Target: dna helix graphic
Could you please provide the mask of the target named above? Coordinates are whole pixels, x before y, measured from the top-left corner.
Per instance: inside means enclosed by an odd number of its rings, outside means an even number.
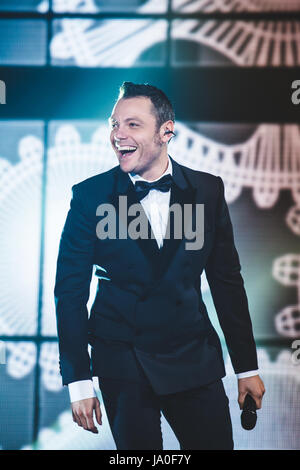
[[[288,0],[284,2],[280,0],[190,0],[172,0],[172,7],[173,11],[179,11],[182,13],[211,12],[253,12],[276,11],[300,11],[300,4],[299,0]],[[95,0],[52,0],[52,9],[57,12],[67,12],[74,11],[82,13],[86,12],[91,13],[100,11],[104,7],[98,5]],[[126,11],[133,7],[140,8],[144,12],[152,12],[165,11],[167,5],[165,0],[149,0],[145,2],[137,0],[130,4],[126,3],[124,6],[120,1],[115,5],[111,1],[111,7],[104,5],[105,9],[110,9],[121,10],[125,7]],[[43,4],[48,2],[44,0],[40,3]]]
[[[92,13],[104,11],[117,11],[119,12],[136,10],[141,13],[157,13],[166,11],[167,7],[167,0],[149,0],[145,1],[141,0],[132,0],[128,2],[117,1],[103,2],[101,6],[97,1],[93,0],[53,0],[52,5],[53,11],[62,13],[65,12]]]
[[[298,205],[297,205],[290,208],[286,216],[286,224],[295,235],[300,236],[300,206]]]
[[[273,274],[274,278],[287,287],[295,287],[297,290],[297,295],[298,299],[296,305],[291,305],[284,308],[275,316],[275,326],[277,331],[283,336],[291,338],[300,338],[300,255],[292,254],[287,254],[276,259],[273,264]]]
[[[225,13],[230,12],[253,12],[276,11],[300,11],[300,0],[288,0],[284,2],[280,0],[226,0],[228,1],[220,0],[193,0],[189,1],[185,0],[173,0],[173,9],[184,13],[207,12],[221,12]]]
[[[98,12],[99,8],[97,6],[94,0],[52,0],[52,5],[53,11],[61,13],[66,12],[71,12],[90,13],[94,13]]]
[[[252,188],[255,204],[260,208],[270,208],[277,202],[280,190],[289,189],[297,206],[300,206],[300,127],[296,125],[261,124],[246,142],[230,145],[221,144],[200,134],[179,122],[176,125],[177,137],[169,143],[170,149],[181,163],[195,169],[204,171],[221,176],[224,181],[226,199],[230,204],[239,196],[243,187]]]
[[[241,67],[248,66],[262,67],[271,66],[296,66],[300,64],[300,23],[296,21],[248,21],[177,19],[172,22],[171,29],[171,37],[173,41],[184,40],[206,46],[220,53],[234,64]],[[140,64],[139,59],[140,55],[152,46],[165,42],[167,34],[167,21],[163,19],[158,20],[150,19],[118,19],[102,21],[98,21],[91,19],[63,19],[59,22],[60,30],[55,33],[50,45],[52,61],[73,59],[77,66],[88,67],[128,67]],[[56,0],[55,6],[59,11],[76,9],[77,1]],[[152,0],[137,8],[138,12],[145,13],[155,11],[158,2]],[[80,12],[89,11],[91,4],[83,2]],[[158,65],[154,60],[149,61],[145,65]],[[179,65],[174,58],[174,65]]]
[[[190,19],[188,20],[174,20],[172,28],[172,38],[175,39],[187,40],[207,46],[220,53],[234,64],[241,67],[248,66],[266,67],[267,66],[297,66],[300,62],[300,22],[265,21],[261,21],[199,20]]]

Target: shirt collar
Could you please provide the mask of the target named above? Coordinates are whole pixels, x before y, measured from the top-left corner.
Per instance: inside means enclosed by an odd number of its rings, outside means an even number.
[[[172,163],[169,156],[168,157],[168,164],[167,168],[163,174],[158,178],[154,180],[151,180],[151,182],[157,181],[158,180],[162,177],[168,174],[171,174],[171,176],[173,171],[172,167]],[[150,181],[143,178],[139,175],[134,173],[128,173],[128,175],[130,178],[133,184],[137,181],[148,181],[148,182]]]

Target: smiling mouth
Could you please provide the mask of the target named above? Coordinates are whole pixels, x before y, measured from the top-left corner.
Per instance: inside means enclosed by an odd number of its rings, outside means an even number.
[[[116,148],[121,157],[124,158],[131,156],[137,149],[137,147],[125,146],[117,146],[116,144]]]

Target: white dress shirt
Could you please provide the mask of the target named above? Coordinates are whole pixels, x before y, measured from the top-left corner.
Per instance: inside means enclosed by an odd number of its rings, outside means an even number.
[[[163,244],[163,239],[166,232],[168,217],[171,189],[167,192],[162,192],[153,188],[141,201],[143,207],[151,225],[152,230],[154,234],[159,248],[161,248]],[[69,393],[71,402],[77,401],[83,399],[91,398],[96,396],[92,380],[81,380],[68,384]],[[258,375],[259,371],[257,370],[250,371],[237,374],[237,379]],[[170,159],[168,156],[168,166],[164,173],[160,177],[155,180],[150,180],[153,182],[168,174],[172,174],[172,164]],[[129,176],[134,185],[137,180],[148,181],[137,174],[129,173]]]

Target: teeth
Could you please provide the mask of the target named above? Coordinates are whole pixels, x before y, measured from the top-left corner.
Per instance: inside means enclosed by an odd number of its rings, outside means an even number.
[[[119,146],[116,142],[115,146],[116,144],[117,149],[121,151],[124,151],[128,150],[126,151],[136,150],[137,148],[138,147],[124,146]]]

